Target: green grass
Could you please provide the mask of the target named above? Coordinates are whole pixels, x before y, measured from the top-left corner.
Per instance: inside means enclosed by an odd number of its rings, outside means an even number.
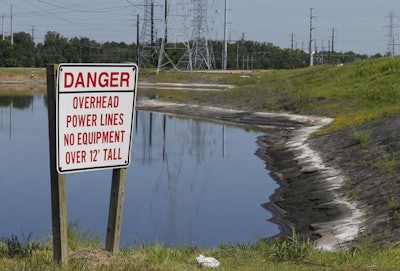
[[[312,114],[333,117],[335,120],[328,129],[332,130],[344,127],[353,126],[384,117],[400,115],[400,85],[398,81],[398,75],[400,71],[400,58],[373,59],[347,64],[341,67],[324,65],[295,70],[261,71],[243,76],[242,74],[162,73],[157,76],[145,72],[141,74],[144,78],[153,80],[173,82],[181,81],[188,82],[206,82],[232,84],[237,87],[229,91],[202,92],[166,91],[158,93],[159,98],[171,101],[189,102],[258,111],[287,111],[304,114]]]
[[[370,141],[371,137],[371,133],[367,131],[359,131],[356,129],[354,129],[353,132],[353,136],[355,140],[359,145],[360,143],[361,148],[366,148]]]
[[[43,68],[4,68],[0,67],[0,80],[11,81],[18,80],[29,81],[34,80],[32,81],[41,80],[45,80],[45,69]]]
[[[399,166],[400,165],[400,161],[399,160],[395,158],[390,156],[388,153],[384,153],[381,157],[377,164],[378,169],[382,170],[387,174],[389,174],[393,172],[395,168]]]
[[[281,271],[290,270],[391,270],[400,265],[400,248],[393,246],[381,247],[364,244],[352,248],[344,247],[335,252],[330,252],[314,249],[309,239],[300,238],[294,234],[286,238],[278,238],[270,242],[260,240],[247,244],[230,245],[222,244],[217,248],[206,249],[190,246],[175,248],[156,243],[148,245],[138,244],[131,248],[122,250],[115,256],[101,249],[100,244],[95,245],[88,245],[85,237],[82,244],[71,250],[68,264],[64,266],[59,266],[52,261],[52,252],[51,245],[45,244],[33,246],[31,241],[21,243],[15,239],[11,247],[3,240],[0,244],[0,270],[145,270],[162,270],[169,271],[185,270],[189,271],[202,269],[196,262],[196,257],[200,254],[218,259],[220,266],[215,270],[277,270]],[[14,244],[21,249],[27,249],[28,253],[10,253],[14,248]]]

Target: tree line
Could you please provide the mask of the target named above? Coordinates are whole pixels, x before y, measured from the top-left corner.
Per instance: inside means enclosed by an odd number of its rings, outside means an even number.
[[[108,42],[102,43],[83,37],[67,38],[56,32],[50,31],[45,34],[43,43],[35,44],[29,33],[19,32],[13,34],[13,44],[11,44],[10,37],[0,40],[0,67],[44,67],[48,64],[61,63],[108,63],[137,62],[138,52],[136,43],[128,44],[121,42]],[[283,49],[271,43],[242,40],[228,44],[227,69],[291,69],[309,66],[309,55],[301,50]],[[314,64],[340,64],[368,58],[368,55],[362,55],[352,52],[335,52],[321,51],[314,54]],[[214,69],[220,69],[222,65],[222,49],[223,43],[219,41],[211,41],[211,51],[214,57]],[[184,44],[175,44],[174,46],[166,48],[172,61],[178,62],[185,52],[177,48],[183,48]],[[158,61],[158,53],[156,49],[153,57],[146,63],[146,67],[157,67]],[[155,42],[161,45],[161,39]],[[373,57],[381,57],[380,54]]]

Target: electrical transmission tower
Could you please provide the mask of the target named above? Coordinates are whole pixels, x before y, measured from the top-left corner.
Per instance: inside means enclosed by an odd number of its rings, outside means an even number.
[[[165,0],[165,6],[164,27],[164,35],[162,38],[160,50],[157,67],[157,74],[158,74],[160,70],[169,65],[170,65],[174,68],[176,67],[175,66],[173,62],[170,58],[167,53],[167,48],[166,48],[168,41],[168,19],[170,11],[170,5],[168,1],[169,0]]]
[[[209,43],[208,37],[207,14],[207,0],[192,0],[194,7],[193,29],[192,36],[192,43],[191,50],[192,58],[191,56],[193,69],[214,69],[212,53],[212,48]]]
[[[145,0],[144,5],[144,15],[143,24],[140,37],[139,60],[139,66],[144,67],[151,65],[155,65],[156,58],[156,54],[158,51],[158,46],[155,39],[154,6],[154,0]]]
[[[213,55],[212,48],[208,39],[207,14],[207,0],[190,0],[193,6],[192,13],[193,15],[191,29],[189,27],[189,12],[187,12],[190,8],[185,7],[187,1],[181,0],[176,2],[176,4],[171,6],[167,1],[172,0],[165,0],[165,7],[164,34],[161,45],[157,69],[157,73],[162,69],[169,68],[173,70],[190,70],[213,69],[215,65]],[[182,56],[175,63],[169,56],[169,51]],[[170,17],[182,19],[178,25],[174,24]],[[176,39],[181,41],[173,43],[170,36],[175,36]],[[178,53],[183,51],[183,54]]]
[[[395,50],[394,50],[396,43],[395,44],[395,39],[394,28],[399,27],[400,26],[396,25],[394,21],[397,17],[395,13],[396,12],[391,11],[387,17],[389,18],[389,25],[383,26],[389,28],[389,34],[387,35],[388,39],[386,53],[389,55],[394,56],[395,54]]]
[[[164,35],[162,39],[157,69],[157,73],[163,69],[169,69],[177,71],[184,69],[192,70],[190,56],[187,59],[187,52],[190,52],[190,44],[189,40],[190,38],[187,20],[188,15],[186,13],[187,8],[184,0],[181,0],[173,5],[170,4],[171,0],[165,0],[164,32]],[[169,53],[176,54],[180,54],[184,52],[178,61],[173,59],[169,55]],[[178,24],[176,19],[180,20]],[[170,37],[175,37],[175,40],[174,40]]]

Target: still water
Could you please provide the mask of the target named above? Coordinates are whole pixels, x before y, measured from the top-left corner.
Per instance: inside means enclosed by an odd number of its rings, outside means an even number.
[[[265,168],[265,163],[254,154],[257,149],[256,139],[262,132],[244,130],[237,127],[190,119],[166,116],[162,114],[139,111],[136,116],[136,121],[133,133],[132,162],[128,169],[121,238],[121,246],[128,246],[137,241],[146,243],[157,242],[175,246],[192,245],[207,247],[216,246],[223,242],[233,244],[249,242],[257,238],[275,235],[280,229],[268,220],[272,215],[259,205],[266,202],[277,186]],[[51,212],[47,112],[45,95],[13,97],[0,97],[0,237],[25,236],[31,233],[35,240],[51,235]],[[111,170],[66,174],[67,215],[69,223],[77,223],[84,229],[94,230],[104,240],[106,233],[111,176]]]

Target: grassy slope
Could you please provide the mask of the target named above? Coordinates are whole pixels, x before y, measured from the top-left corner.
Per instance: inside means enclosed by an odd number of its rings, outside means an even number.
[[[164,82],[205,82],[235,84],[236,88],[228,92],[196,93],[180,91],[164,91],[156,93],[162,99],[185,102],[208,104],[226,107],[263,111],[282,110],[305,114],[313,114],[334,117],[335,121],[325,132],[347,126],[351,126],[388,116],[398,116],[400,97],[396,78],[400,70],[400,58],[371,60],[346,65],[342,67],[322,66],[290,71],[262,71],[248,75],[235,74],[165,73],[156,76],[145,71],[140,72],[141,80]],[[68,270],[198,270],[194,259],[199,253],[217,258],[222,264],[218,270],[389,270],[400,265],[399,248],[395,247],[380,248],[375,246],[364,245],[354,250],[345,250],[334,253],[309,250],[307,243],[294,241],[292,239],[278,241],[271,245],[259,242],[253,246],[247,245],[221,246],[221,248],[207,249],[188,247],[175,249],[157,245],[145,246],[123,251],[117,256],[98,253],[88,256],[81,256],[71,259]],[[7,243],[7,238],[0,246],[0,270],[52,270],[56,269],[51,260],[52,256],[51,247],[47,245],[35,247],[32,251],[30,245],[15,246],[15,242]],[[74,250],[89,249],[98,249],[98,245],[71,245]],[[8,70],[0,70],[0,78],[7,77]]]
[[[317,66],[298,70],[262,71],[248,75],[236,74],[215,75],[199,74],[191,75],[194,82],[203,81],[209,81],[234,85],[238,87],[228,92],[203,93],[171,92],[157,92],[159,98],[184,102],[198,103],[260,111],[289,111],[297,113],[329,116],[336,119],[330,128],[336,128],[354,125],[388,116],[395,116],[399,115],[400,90],[398,86],[397,77],[400,71],[400,58],[387,58],[370,60],[348,64],[340,67],[336,66]],[[173,81],[179,80],[182,74],[178,75],[167,73],[158,76],[158,80],[162,81],[166,80]]]

